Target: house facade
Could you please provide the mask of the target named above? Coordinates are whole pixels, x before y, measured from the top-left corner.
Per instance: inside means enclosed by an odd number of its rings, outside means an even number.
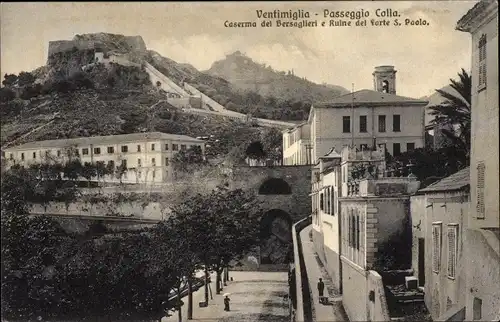
[[[424,301],[433,319],[438,321],[455,320],[463,320],[465,316],[465,303],[466,295],[464,291],[468,272],[465,251],[470,199],[469,188],[469,168],[466,168],[419,191],[416,195],[411,197],[412,253],[412,267],[419,286],[424,292]]]
[[[392,156],[410,150],[424,147],[425,127],[425,107],[428,102],[396,95],[396,71],[393,66],[380,66],[375,68],[374,77],[375,90],[361,90],[353,93],[340,96],[327,103],[315,104],[311,107],[308,122],[311,126],[312,163],[317,163],[319,158],[327,153],[332,147],[339,151],[346,145],[354,145],[360,150],[366,150],[383,145]]]
[[[311,153],[312,148],[310,142],[310,124],[306,122],[299,125],[291,129],[283,130],[283,165],[301,165],[312,164]]]
[[[466,237],[467,242],[465,251],[468,265],[466,281],[465,296],[466,320],[500,320],[500,292],[498,286],[500,282],[500,239],[499,206],[499,145],[498,56],[498,1],[490,0],[482,0],[467,12],[457,23],[456,30],[470,33],[472,41],[472,70],[471,137],[470,183],[471,195],[471,200]]]
[[[100,136],[69,139],[38,141],[28,143],[2,150],[2,157],[8,162],[8,166],[16,165],[27,166],[37,163],[57,162],[64,163],[73,158],[78,158],[82,164],[102,162],[113,169],[121,165],[125,170],[121,179],[114,176],[109,176],[104,179],[109,182],[144,183],[156,183],[167,182],[175,178],[173,165],[171,161],[175,154],[182,150],[186,150],[193,146],[199,146],[203,154],[205,150],[204,141],[187,136],[162,133],[158,132],[150,132],[108,136]]]

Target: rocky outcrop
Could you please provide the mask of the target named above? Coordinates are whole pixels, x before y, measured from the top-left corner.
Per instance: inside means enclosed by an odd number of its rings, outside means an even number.
[[[56,53],[69,51],[75,48],[79,50],[94,49],[100,49],[104,51],[114,51],[122,53],[135,52],[145,52],[147,49],[144,41],[141,36],[127,36],[115,34],[103,33],[96,33],[92,34],[77,35],[71,40],[65,40],[51,41],[49,42],[48,57],[49,57]]]

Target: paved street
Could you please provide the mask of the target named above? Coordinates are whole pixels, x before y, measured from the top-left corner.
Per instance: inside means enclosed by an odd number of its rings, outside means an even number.
[[[224,289],[219,296],[215,294],[215,276],[213,276],[211,285],[213,293],[213,300],[209,300],[209,305],[205,308],[198,307],[198,303],[204,299],[204,288],[200,289],[193,294],[193,301],[194,305],[193,314],[193,321],[221,321],[226,322],[235,321],[258,321],[289,322],[288,302],[283,299],[283,295],[288,294],[287,272],[236,272],[234,271],[229,274],[233,279]],[[230,298],[230,312],[224,311],[223,294],[227,292],[231,293]],[[178,321],[177,312],[173,312],[171,317],[163,317],[162,322],[171,322]],[[187,321],[187,296],[182,300],[185,302],[182,313],[183,321]]]

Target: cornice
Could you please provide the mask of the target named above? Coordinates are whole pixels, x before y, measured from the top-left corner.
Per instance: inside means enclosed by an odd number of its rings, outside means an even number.
[[[457,23],[456,30],[472,33],[480,27],[485,23],[489,21],[496,15],[498,15],[498,2],[495,0],[484,0],[478,3],[463,16]]]

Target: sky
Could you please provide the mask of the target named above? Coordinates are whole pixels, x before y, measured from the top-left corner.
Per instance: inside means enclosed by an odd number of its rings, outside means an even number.
[[[373,87],[372,73],[376,65],[394,65],[397,71],[396,90],[399,95],[414,97],[426,96],[449,83],[449,79],[456,77],[461,68],[470,69],[471,38],[469,34],[455,30],[456,23],[477,1],[457,0],[443,1],[372,1],[300,2],[126,2],[79,2],[1,3],[0,24],[1,75],[32,70],[45,64],[47,58],[48,42],[54,40],[71,40],[75,34],[103,32],[142,36],[148,48],[180,63],[188,63],[200,70],[208,70],[213,63],[238,50],[260,63],[264,63],[276,70],[294,70],[295,75],[306,78],[314,82],[339,85],[351,90],[353,82],[355,90]],[[311,14],[309,20],[325,21],[328,26],[329,20],[340,20],[333,18],[324,18],[324,10],[335,11],[363,11],[369,13],[366,27],[327,27],[297,28],[259,27],[263,19],[257,17],[257,10],[268,11],[302,10]],[[369,26],[371,19],[383,20],[376,15],[376,9],[398,11],[403,26]],[[225,21],[256,21],[259,28],[231,28],[223,26]],[[405,26],[403,21],[407,19],[423,19],[428,22],[428,26]]]

